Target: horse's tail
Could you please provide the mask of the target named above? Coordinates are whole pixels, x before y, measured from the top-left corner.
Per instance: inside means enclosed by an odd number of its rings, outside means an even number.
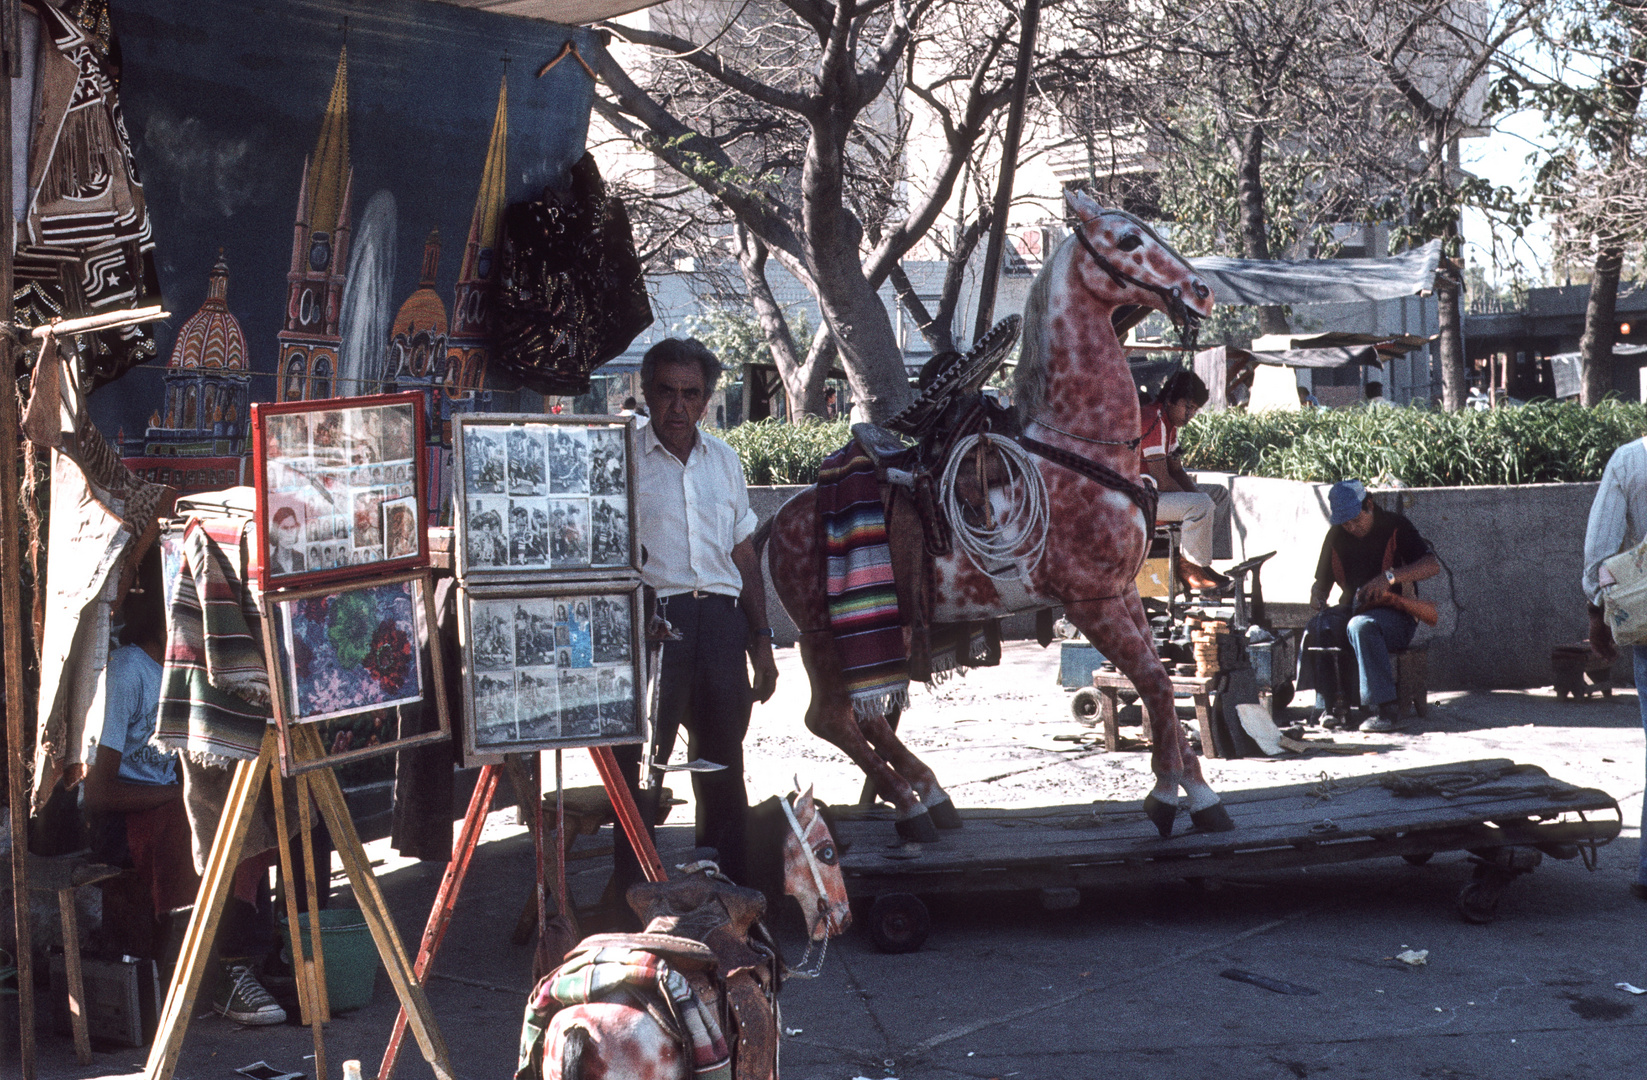
[[[592,1044],[591,1036],[585,1027],[579,1025],[570,1027],[564,1032],[560,1065],[560,1080],[583,1080],[584,1072],[584,1059]]]

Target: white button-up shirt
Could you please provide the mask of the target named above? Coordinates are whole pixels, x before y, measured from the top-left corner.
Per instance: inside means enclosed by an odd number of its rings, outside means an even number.
[[[1586,532],[1582,588],[1590,602],[1599,606],[1601,602],[1599,575],[1601,563],[1612,556],[1637,545],[1647,533],[1647,441],[1636,439],[1616,450],[1609,460],[1591,508]]]
[[[737,598],[743,590],[742,576],[731,557],[733,547],[754,533],[758,521],[750,507],[743,470],[735,451],[725,442],[700,430],[685,465],[661,443],[649,423],[639,428],[637,532],[646,555],[642,578],[661,598],[698,590]]]

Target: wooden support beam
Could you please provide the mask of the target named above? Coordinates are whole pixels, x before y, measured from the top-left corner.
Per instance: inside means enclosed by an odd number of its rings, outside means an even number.
[[[199,992],[213,943],[234,879],[258,797],[271,770],[278,768],[275,730],[271,725],[267,731],[257,760],[238,762],[166,999],[145,1070],[145,1080],[171,1080]]]
[[[408,1016],[408,1022],[424,1056],[433,1069],[437,1080],[454,1080],[448,1049],[437,1027],[421,985],[416,981],[412,964],[405,951],[354,825],[333,770],[326,768],[307,773],[310,789],[332,836],[338,854],[352,886],[390,980]],[[300,758],[311,760],[324,754],[313,724],[298,725],[291,734]]]

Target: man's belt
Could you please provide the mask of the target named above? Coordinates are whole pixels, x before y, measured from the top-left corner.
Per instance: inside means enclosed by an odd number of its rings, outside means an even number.
[[[1066,450],[1045,443],[1026,435],[1018,435],[1017,442],[1027,450],[1055,464],[1077,473],[1099,484],[1120,492],[1128,497],[1143,512],[1147,525],[1146,536],[1153,536],[1156,522],[1159,494],[1154,487],[1131,480],[1107,466]]]

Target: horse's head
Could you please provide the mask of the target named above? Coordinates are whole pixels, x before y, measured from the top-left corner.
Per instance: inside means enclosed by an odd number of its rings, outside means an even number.
[[[840,934],[850,925],[851,915],[839,861],[837,845],[809,787],[804,793],[793,794],[783,802],[790,829],[784,840],[784,889],[800,903],[812,941],[820,941]]]
[[[1142,221],[1119,209],[1104,209],[1083,192],[1066,192],[1066,200],[1080,221],[1075,233],[1079,247],[1071,252],[1071,273],[1086,289],[1115,306],[1136,303],[1165,313],[1178,329],[1184,345],[1193,350],[1200,320],[1211,314],[1214,301],[1212,290],[1185,258]]]

